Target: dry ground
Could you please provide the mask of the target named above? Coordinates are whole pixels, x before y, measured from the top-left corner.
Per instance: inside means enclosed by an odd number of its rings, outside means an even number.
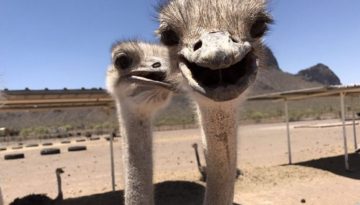
[[[238,156],[238,166],[244,173],[237,182],[234,202],[243,205],[290,205],[294,204],[335,205],[355,205],[360,204],[360,156],[352,155],[350,162],[354,170],[350,172],[344,171],[343,150],[342,131],[341,127],[323,128],[294,128],[294,125],[321,123],[325,122],[302,122],[293,124],[291,128],[293,143],[293,159],[294,165],[287,166],[287,148],[284,124],[266,124],[241,126],[239,131]],[[66,204],[95,204],[120,204],[115,202],[121,199],[119,192],[110,193],[111,188],[109,144],[104,138],[100,140],[77,143],[73,140],[70,145],[65,145],[55,142],[54,147],[61,147],[62,154],[51,156],[40,156],[39,151],[44,147],[32,148],[25,148],[17,151],[11,150],[0,152],[0,184],[2,188],[6,205],[18,196],[22,196],[32,193],[47,193],[51,197],[56,197],[56,181],[54,172],[56,167],[65,167],[65,173],[63,177],[63,188],[65,198],[74,198],[63,203]],[[199,177],[196,167],[195,158],[191,144],[195,142],[200,143],[199,130],[181,130],[177,131],[156,132],[154,139],[155,177],[158,204],[200,204],[204,188],[202,183],[198,181]],[[123,186],[120,139],[115,143],[116,169],[116,179],[117,189],[121,190]],[[7,161],[3,160],[4,155],[15,152],[25,152],[26,158],[21,160]],[[89,149],[84,152],[70,153],[65,149],[69,146],[79,144],[85,144]],[[355,151],[352,139],[352,127],[347,127],[349,152]],[[173,203],[171,199],[177,198]]]

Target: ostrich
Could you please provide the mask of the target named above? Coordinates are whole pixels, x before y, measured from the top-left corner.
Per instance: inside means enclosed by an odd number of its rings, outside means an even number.
[[[43,194],[31,194],[22,198],[17,198],[9,205],[60,205],[63,200],[63,196],[61,182],[61,177],[60,175],[64,172],[62,168],[57,168],[55,172],[56,172],[57,183],[58,187],[58,194],[56,198],[54,199],[49,198],[47,195]]]
[[[169,55],[173,57],[171,68],[182,74],[184,85],[195,102],[201,127],[202,139],[205,149],[205,155],[207,166],[207,181],[204,204],[209,205],[227,205],[232,204],[234,193],[234,188],[236,172],[237,152],[237,132],[238,126],[237,117],[240,104],[244,99],[245,92],[255,79],[259,68],[263,65],[262,61],[263,45],[262,40],[272,20],[266,9],[266,0],[198,0],[194,1],[176,0],[169,0],[159,7],[159,27],[157,31],[162,43],[169,48]]]
[[[112,63],[107,72],[107,89],[114,99],[116,103],[120,128],[120,134],[123,139],[123,156],[125,172],[125,205],[154,205],[153,188],[153,181],[152,138],[152,134],[151,125],[154,114],[169,103],[172,95],[171,86],[167,77],[169,69],[168,52],[166,47],[158,45],[132,41],[127,42],[121,42],[115,45],[112,50]]]
[[[200,180],[201,181],[206,182],[207,173],[206,172],[206,166],[202,166],[201,163],[198,150],[198,146],[197,143],[195,143],[191,146],[194,148],[196,160],[197,162],[198,169],[201,175]],[[236,179],[238,179],[238,177],[242,174],[240,170],[238,168],[236,171]]]

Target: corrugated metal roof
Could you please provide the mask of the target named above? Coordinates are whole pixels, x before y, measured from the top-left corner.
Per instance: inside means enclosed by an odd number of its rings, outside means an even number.
[[[360,95],[360,85],[356,84],[353,85],[343,85],[329,86],[319,87],[304,89],[281,92],[272,93],[248,97],[249,102],[250,101],[271,100],[299,100],[309,98],[317,97],[332,96],[339,95],[340,93],[344,93],[348,95]]]
[[[4,96],[0,101],[0,109],[4,110],[31,109],[46,109],[66,107],[98,106],[112,106],[113,100],[105,90],[101,88],[95,88],[87,89],[83,88],[81,89],[73,89],[51,90],[47,89],[41,90],[33,90],[29,89],[21,90],[1,90]],[[360,85],[357,84],[353,85],[349,85],[327,86],[296,90],[272,93],[248,97],[248,101],[273,100],[299,100],[308,98],[339,95],[340,93],[344,93],[348,95],[360,95]]]
[[[62,108],[81,107],[108,106],[113,106],[113,100],[105,90],[101,88],[81,89],[65,89],[60,90],[51,90],[47,89],[41,90],[33,90],[29,89],[21,90],[8,90],[6,89],[1,91],[3,95],[0,101],[0,110],[5,110],[9,111],[16,110],[44,109]]]

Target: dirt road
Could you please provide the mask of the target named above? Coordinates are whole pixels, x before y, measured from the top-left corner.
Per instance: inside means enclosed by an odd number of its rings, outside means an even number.
[[[340,127],[322,128],[294,128],[295,125],[304,124],[325,123],[329,122],[302,122],[291,125],[293,157],[294,165],[286,165],[288,161],[285,128],[283,124],[265,124],[241,126],[239,130],[238,150],[238,166],[244,174],[237,181],[236,185],[235,202],[242,205],[285,205],[300,204],[355,205],[360,204],[360,155],[352,155],[350,161],[353,172],[344,172],[342,131]],[[55,171],[56,167],[64,167],[66,173],[62,176],[64,194],[64,198],[84,198],[99,193],[106,193],[111,191],[109,144],[103,137],[99,141],[76,142],[73,138],[71,144],[63,144],[55,141],[53,146],[61,149],[61,155],[45,156],[40,156],[39,151],[44,147],[26,148],[19,150],[9,150],[0,152],[0,183],[6,205],[16,197],[27,195],[31,193],[46,193],[54,199],[57,193]],[[192,143],[200,143],[200,133],[198,129],[184,130],[160,132],[155,132],[154,145],[155,174],[154,178],[156,183],[167,182],[158,185],[158,193],[165,197],[164,192],[168,191],[169,184],[181,186],[183,191],[188,191],[189,195],[179,193],[178,198],[195,197],[186,199],[195,203],[177,201],[177,203],[196,204],[200,203],[204,189],[202,183],[198,181],[199,177],[196,167],[194,152],[191,146]],[[121,143],[121,138],[116,139],[120,141],[115,142],[116,186],[118,190],[123,189]],[[5,154],[15,153],[20,152],[25,153],[25,159],[9,161],[3,159]],[[70,153],[66,151],[68,146],[80,144],[87,145],[87,151]],[[349,151],[353,152],[352,133],[352,127],[348,127],[348,141]],[[171,183],[179,180],[183,182]]]

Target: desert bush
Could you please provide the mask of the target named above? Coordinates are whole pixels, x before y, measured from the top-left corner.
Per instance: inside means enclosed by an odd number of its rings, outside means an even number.
[[[66,131],[72,131],[74,129],[73,125],[68,124],[61,127]]]
[[[166,126],[181,125],[194,124],[196,121],[195,115],[191,113],[190,113],[186,115],[182,114],[177,116],[175,115],[164,115],[160,117],[156,118],[155,122],[155,126]]]
[[[257,111],[254,111],[250,113],[249,117],[250,119],[255,121],[256,123],[260,123],[262,119],[264,119],[266,117],[266,113],[261,112]]]
[[[31,132],[32,134],[32,129],[30,128],[23,128],[25,129],[21,129],[20,134],[20,136],[25,137],[30,136]]]

